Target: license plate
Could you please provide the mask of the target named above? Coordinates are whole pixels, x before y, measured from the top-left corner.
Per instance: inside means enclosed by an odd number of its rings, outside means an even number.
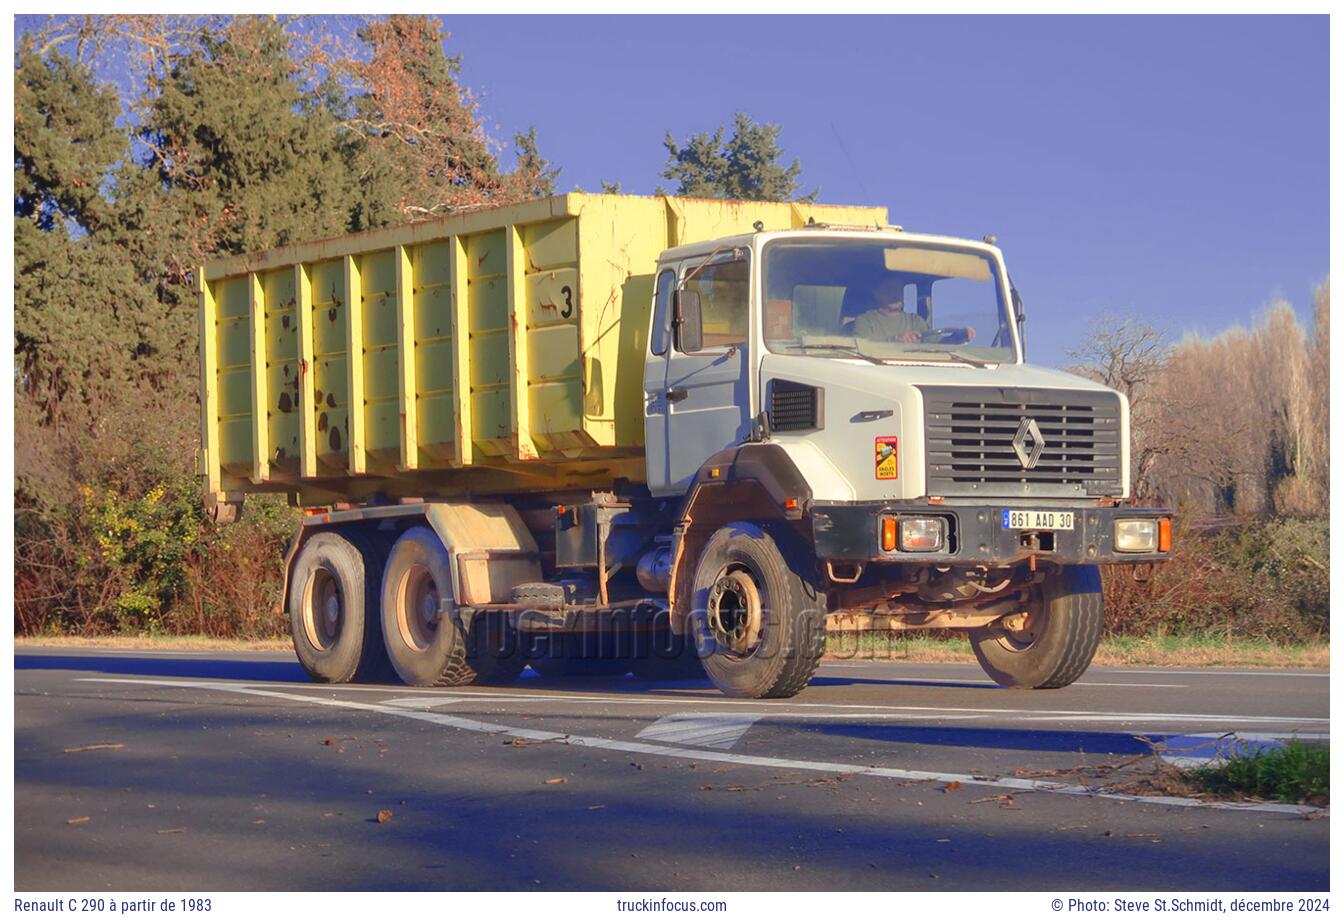
[[[1002,528],[1007,529],[1048,530],[1074,530],[1074,512],[1004,509],[1002,513]]]

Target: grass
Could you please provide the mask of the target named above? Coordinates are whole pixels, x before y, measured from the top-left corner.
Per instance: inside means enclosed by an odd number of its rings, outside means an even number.
[[[1327,745],[1307,743],[1294,739],[1282,747],[1259,751],[1242,756],[1234,756],[1217,766],[1190,771],[1189,780],[1203,790],[1216,795],[1234,797],[1250,797],[1323,806],[1329,803],[1329,749]]]
[[[1224,636],[1164,636],[1104,638],[1094,664],[1157,667],[1300,668],[1329,669],[1329,643],[1278,644],[1261,640],[1228,639]],[[832,632],[828,638],[827,657],[833,660],[888,661],[914,663],[976,663],[969,642],[962,637],[943,638],[915,633],[875,633],[855,634]],[[15,636],[15,647],[36,646],[87,648],[290,651],[290,639],[282,637],[258,640],[221,639],[198,636],[122,635],[90,638],[63,636]]]
[[[97,648],[128,649],[267,651],[292,651],[292,642],[289,638],[259,639],[232,639],[201,636],[176,636],[156,634],[139,635],[119,635],[86,637],[54,635],[14,636],[15,647]]]
[[[1324,641],[1305,643],[1281,644],[1263,640],[1230,639],[1222,635],[1197,635],[1187,636],[1156,635],[1143,637],[1117,637],[1103,639],[1094,661],[1098,665],[1159,667],[1296,668],[1329,669],[1329,643]],[[885,660],[919,663],[974,663],[975,659],[968,641],[962,637],[944,638],[921,634],[883,633],[846,634],[833,632],[828,638],[828,658],[860,661]]]

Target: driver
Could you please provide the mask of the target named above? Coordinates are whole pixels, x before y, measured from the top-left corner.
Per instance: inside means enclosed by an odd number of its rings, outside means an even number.
[[[918,315],[905,312],[903,302],[905,285],[898,277],[888,277],[879,282],[873,290],[873,300],[877,306],[859,316],[854,323],[854,337],[876,341],[914,343],[920,341],[922,333],[929,331],[928,321]]]

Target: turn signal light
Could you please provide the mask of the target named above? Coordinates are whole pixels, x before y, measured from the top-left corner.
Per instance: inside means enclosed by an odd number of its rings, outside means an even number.
[[[884,552],[890,552],[895,550],[897,545],[897,519],[888,517],[882,519],[881,532],[881,547]]]
[[[1168,518],[1160,519],[1159,526],[1159,537],[1158,546],[1160,552],[1167,553],[1171,551],[1172,545],[1172,521]]]

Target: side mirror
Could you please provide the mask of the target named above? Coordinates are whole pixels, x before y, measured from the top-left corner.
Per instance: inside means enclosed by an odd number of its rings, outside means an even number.
[[[676,292],[674,303],[674,326],[676,334],[676,344],[679,351],[689,354],[701,351],[703,346],[703,334],[701,305],[698,292],[682,289]]]
[[[1014,309],[1024,360],[1026,350],[1025,327],[1026,316],[1025,315],[1023,302],[1016,288],[1010,288],[1012,301]]]

